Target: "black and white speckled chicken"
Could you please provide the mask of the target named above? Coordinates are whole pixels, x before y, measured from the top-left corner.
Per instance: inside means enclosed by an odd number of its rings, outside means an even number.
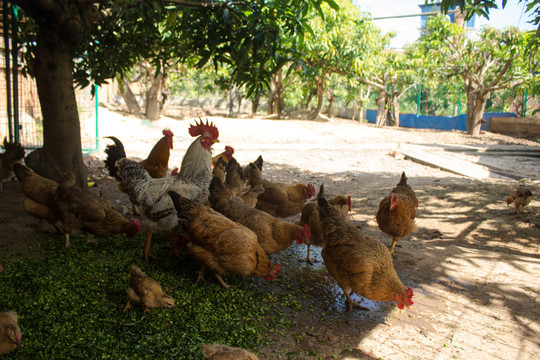
[[[209,194],[208,188],[212,177],[211,163],[212,159],[212,145],[218,141],[219,133],[217,128],[211,123],[201,121],[190,127],[189,132],[191,136],[197,136],[196,140],[191,143],[183,158],[180,170],[177,175],[160,178],[152,178],[144,168],[139,163],[124,158],[117,161],[117,172],[123,187],[133,203],[137,205],[143,216],[150,221],[147,231],[144,252],[146,260],[151,257],[150,248],[152,233],[161,231],[167,233],[172,245],[176,240],[176,234],[172,232],[178,221],[173,202],[167,193],[173,191],[199,204],[206,202]]]

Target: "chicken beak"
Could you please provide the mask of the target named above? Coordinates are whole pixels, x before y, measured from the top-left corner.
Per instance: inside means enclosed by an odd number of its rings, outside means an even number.
[[[214,139],[213,143],[214,142],[215,143],[219,143],[220,142],[219,139]]]

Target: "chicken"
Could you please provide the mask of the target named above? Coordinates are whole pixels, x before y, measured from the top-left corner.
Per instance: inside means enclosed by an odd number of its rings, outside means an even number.
[[[5,152],[0,155],[0,190],[2,190],[2,186],[3,181],[10,178],[14,176],[13,167],[12,169],[14,163],[23,159],[25,155],[25,151],[23,147],[17,142],[8,142],[5,136],[3,144]]]
[[[15,163],[13,167],[14,172],[18,180],[21,193],[23,198],[22,203],[25,210],[39,219],[38,229],[42,231],[43,220],[45,220],[55,227],[57,231],[61,232],[56,224],[59,220],[59,215],[56,206],[56,191],[59,184],[54,181],[41,176],[34,172],[23,164]]]
[[[190,135],[196,137],[187,150],[183,158],[180,170],[176,175],[162,178],[152,178],[142,166],[136,162],[123,158],[116,162],[118,179],[132,202],[141,208],[143,216],[150,221],[147,231],[144,252],[146,261],[153,256],[150,251],[152,233],[160,231],[166,232],[172,245],[178,240],[173,230],[178,222],[174,205],[171,199],[167,194],[168,191],[173,191],[199,204],[206,203],[208,196],[208,187],[212,177],[211,160],[212,145],[218,141],[219,133],[217,128],[211,123],[201,121],[189,128]]]
[[[69,235],[73,233],[77,230],[81,230],[103,237],[107,237],[124,232],[129,238],[138,232],[141,228],[140,220],[133,218],[129,220],[117,211],[113,205],[89,192],[77,187],[75,183],[75,177],[72,172],[68,172],[63,175],[56,191],[56,205],[64,234],[66,247],[70,247],[70,242]],[[87,235],[87,241],[89,241],[88,233]]]
[[[249,207],[253,208],[256,206],[257,200],[259,195],[265,191],[261,183],[253,187],[248,185],[247,185],[243,177],[243,172],[241,167],[238,163],[235,158],[231,158],[227,166],[227,170],[224,183],[227,188],[231,190],[233,194],[241,198]]]
[[[258,360],[258,357],[244,349],[236,348],[220,344],[204,344],[201,349],[202,354],[209,360]]]
[[[206,266],[210,269],[223,288],[230,289],[221,277],[228,274],[234,274],[242,276],[261,277],[268,281],[275,279],[280,269],[280,264],[274,266],[257,240],[257,235],[248,228],[229,219],[223,215],[203,205],[199,205],[192,201],[170,190],[169,194],[177,211],[178,221],[180,232],[187,235],[190,242],[188,246],[189,251],[202,265],[197,281],[204,280],[204,273]]]
[[[230,190],[226,188],[219,178],[214,177],[210,185],[210,192],[209,201],[213,209],[221,213],[230,219],[245,226],[255,232],[259,243],[268,255],[284,250],[289,247],[295,239],[299,245],[310,238],[310,230],[307,224],[304,227],[278,219],[267,213],[261,210],[247,206],[242,200],[232,194]]]
[[[6,312],[0,313],[0,355],[6,354],[10,351],[20,347],[21,331],[17,324],[18,320],[17,314],[13,311]]]
[[[234,152],[234,148],[230,146],[225,146],[225,150],[212,158],[212,167],[214,167],[217,163],[220,158],[224,160],[225,164],[227,164],[229,160],[233,157]]]
[[[82,229],[100,237],[109,237],[117,234],[124,233],[126,234],[127,238],[131,238],[142,229],[141,221],[136,218],[127,218],[115,208],[113,204],[103,198],[99,198],[100,205],[105,212],[105,218],[101,221],[82,221]]]
[[[524,211],[524,207],[530,203],[532,195],[532,191],[523,185],[519,185],[519,186],[511,191],[508,198],[506,199],[507,205],[514,204],[515,208],[514,214],[518,212],[521,207],[521,213],[525,212]]]
[[[160,308],[158,307],[174,308],[175,304],[174,299],[163,291],[160,284],[155,280],[148,276],[135,265],[131,265],[129,272],[130,276],[129,286],[126,290],[128,297],[128,301],[124,308],[124,312],[131,307],[131,300],[141,302],[144,304],[144,313],[149,312],[149,308]]]
[[[376,239],[366,236],[356,227],[342,218],[337,208],[331,206],[325,198],[317,198],[322,231],[326,242],[321,252],[326,268],[345,294],[347,310],[351,311],[353,307],[368,310],[351,299],[350,293],[355,293],[368,299],[376,301],[397,302],[397,307],[401,309],[412,305],[413,290],[404,286],[400,280],[393,266],[392,257],[387,247]]]
[[[317,201],[312,201],[305,204],[301,212],[301,217],[298,223],[299,225],[303,225],[307,224],[311,230],[311,236],[307,244],[307,255],[305,261],[312,265],[316,260],[310,257],[310,249],[311,245],[320,246],[324,246],[324,238],[322,232],[319,215]],[[331,206],[335,207],[340,217],[347,221],[349,212],[351,211],[352,205],[351,196],[338,195],[328,200],[328,201]],[[317,198],[324,197],[324,185],[321,184]]]
[[[227,164],[223,158],[219,158],[217,162],[213,166],[212,175],[220,177],[224,182],[225,180],[226,174]]]
[[[163,136],[154,146],[146,159],[140,162],[140,163],[148,172],[152,178],[162,178],[167,175],[170,150],[173,149],[173,132],[169,129],[164,129],[162,132]],[[127,157],[122,142],[114,136],[108,136],[108,138],[114,141],[114,145],[107,145],[105,152],[107,156],[105,163],[110,175],[116,178],[117,177],[115,164],[119,159]]]
[[[274,183],[267,180],[262,177],[261,171],[254,163],[250,163],[244,170],[244,176],[248,184],[253,187],[261,184],[265,191],[258,196],[257,201],[256,208],[267,212],[273,216],[283,218],[293,216],[300,213],[307,200],[316,194],[312,183],[304,184],[299,183],[294,185],[288,185],[280,183]]]
[[[392,236],[392,242],[390,248],[390,252],[393,256],[396,244],[400,239],[416,230],[415,219],[416,213],[419,203],[413,190],[407,183],[407,178],[405,172],[403,172],[399,182],[392,190],[390,194],[381,200],[376,215],[376,219],[380,230],[388,235]]]
[[[147,158],[140,163],[152,178],[162,178],[167,175],[170,150],[173,149],[173,137],[174,135],[170,129],[165,129],[161,132],[164,136],[155,144]],[[126,158],[126,155],[124,147],[121,141],[117,138],[113,136],[105,137],[113,140],[114,145],[107,145],[105,152],[108,155],[105,161],[105,165],[109,171],[109,174],[117,179],[117,184],[121,192],[126,192],[118,178],[116,167],[116,163],[119,159]],[[133,207],[133,212],[138,215],[139,213],[135,204]]]

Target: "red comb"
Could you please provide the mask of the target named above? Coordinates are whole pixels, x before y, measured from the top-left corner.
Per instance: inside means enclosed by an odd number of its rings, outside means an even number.
[[[307,185],[309,192],[310,193],[308,197],[307,197],[308,199],[314,195],[315,195],[315,190],[314,186],[310,183],[307,184]]]
[[[201,118],[199,123],[196,122],[195,125],[191,125],[189,129],[189,134],[193,137],[195,137],[204,134],[208,135],[215,139],[219,138],[219,132],[217,128],[213,123],[214,122],[210,123],[206,119],[206,124],[203,123]]]
[[[407,291],[407,295],[409,298],[409,299],[413,297],[414,295],[412,288],[408,287]]]
[[[171,172],[171,174],[169,175],[173,176],[177,174],[179,170],[178,168],[174,168]]]
[[[351,211],[352,205],[352,201],[351,196],[348,196],[348,203],[349,211]]]
[[[135,226],[138,233],[142,228],[142,225],[140,219],[134,218],[130,218],[131,221]]]
[[[226,145],[228,146],[225,146],[225,150],[227,154],[234,154],[234,148],[230,146]]]
[[[280,264],[276,264],[276,269],[275,267],[276,271],[276,272],[280,272],[280,271],[282,267]]]
[[[168,137],[172,137],[171,138],[174,136],[173,132],[169,129],[164,129],[162,132],[163,135]]]

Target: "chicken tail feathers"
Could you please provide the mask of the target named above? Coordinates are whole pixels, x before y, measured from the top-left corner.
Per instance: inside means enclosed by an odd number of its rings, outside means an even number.
[[[321,198],[317,198],[317,202],[319,209],[319,213],[321,217],[327,217],[331,216],[331,208],[328,202],[324,197],[319,197]]]
[[[263,164],[263,160],[262,155],[258,155],[260,156],[255,160],[253,164],[261,171],[262,171]]]
[[[14,163],[13,166],[13,170],[16,176],[19,181],[23,181],[31,175],[32,171],[26,166],[22,164],[18,163]]]
[[[107,154],[107,158],[104,162],[106,167],[109,171],[109,175],[118,178],[117,174],[116,163],[118,159],[126,158],[126,155],[124,147],[121,141],[117,137],[112,136],[105,137],[111,139],[114,143],[114,145],[107,145],[105,149],[105,153]]]
[[[317,199],[322,198],[324,198],[324,184],[321,184],[319,190],[318,194],[317,195]]]
[[[193,201],[189,199],[184,197],[173,191],[167,191],[172,200],[175,208],[177,212],[177,215],[179,220],[179,224],[190,223],[196,216],[195,212],[199,207],[199,205]]]
[[[399,186],[400,185],[404,186],[407,185],[407,178],[405,172],[403,171],[401,175],[401,177],[399,183],[397,185]]]

